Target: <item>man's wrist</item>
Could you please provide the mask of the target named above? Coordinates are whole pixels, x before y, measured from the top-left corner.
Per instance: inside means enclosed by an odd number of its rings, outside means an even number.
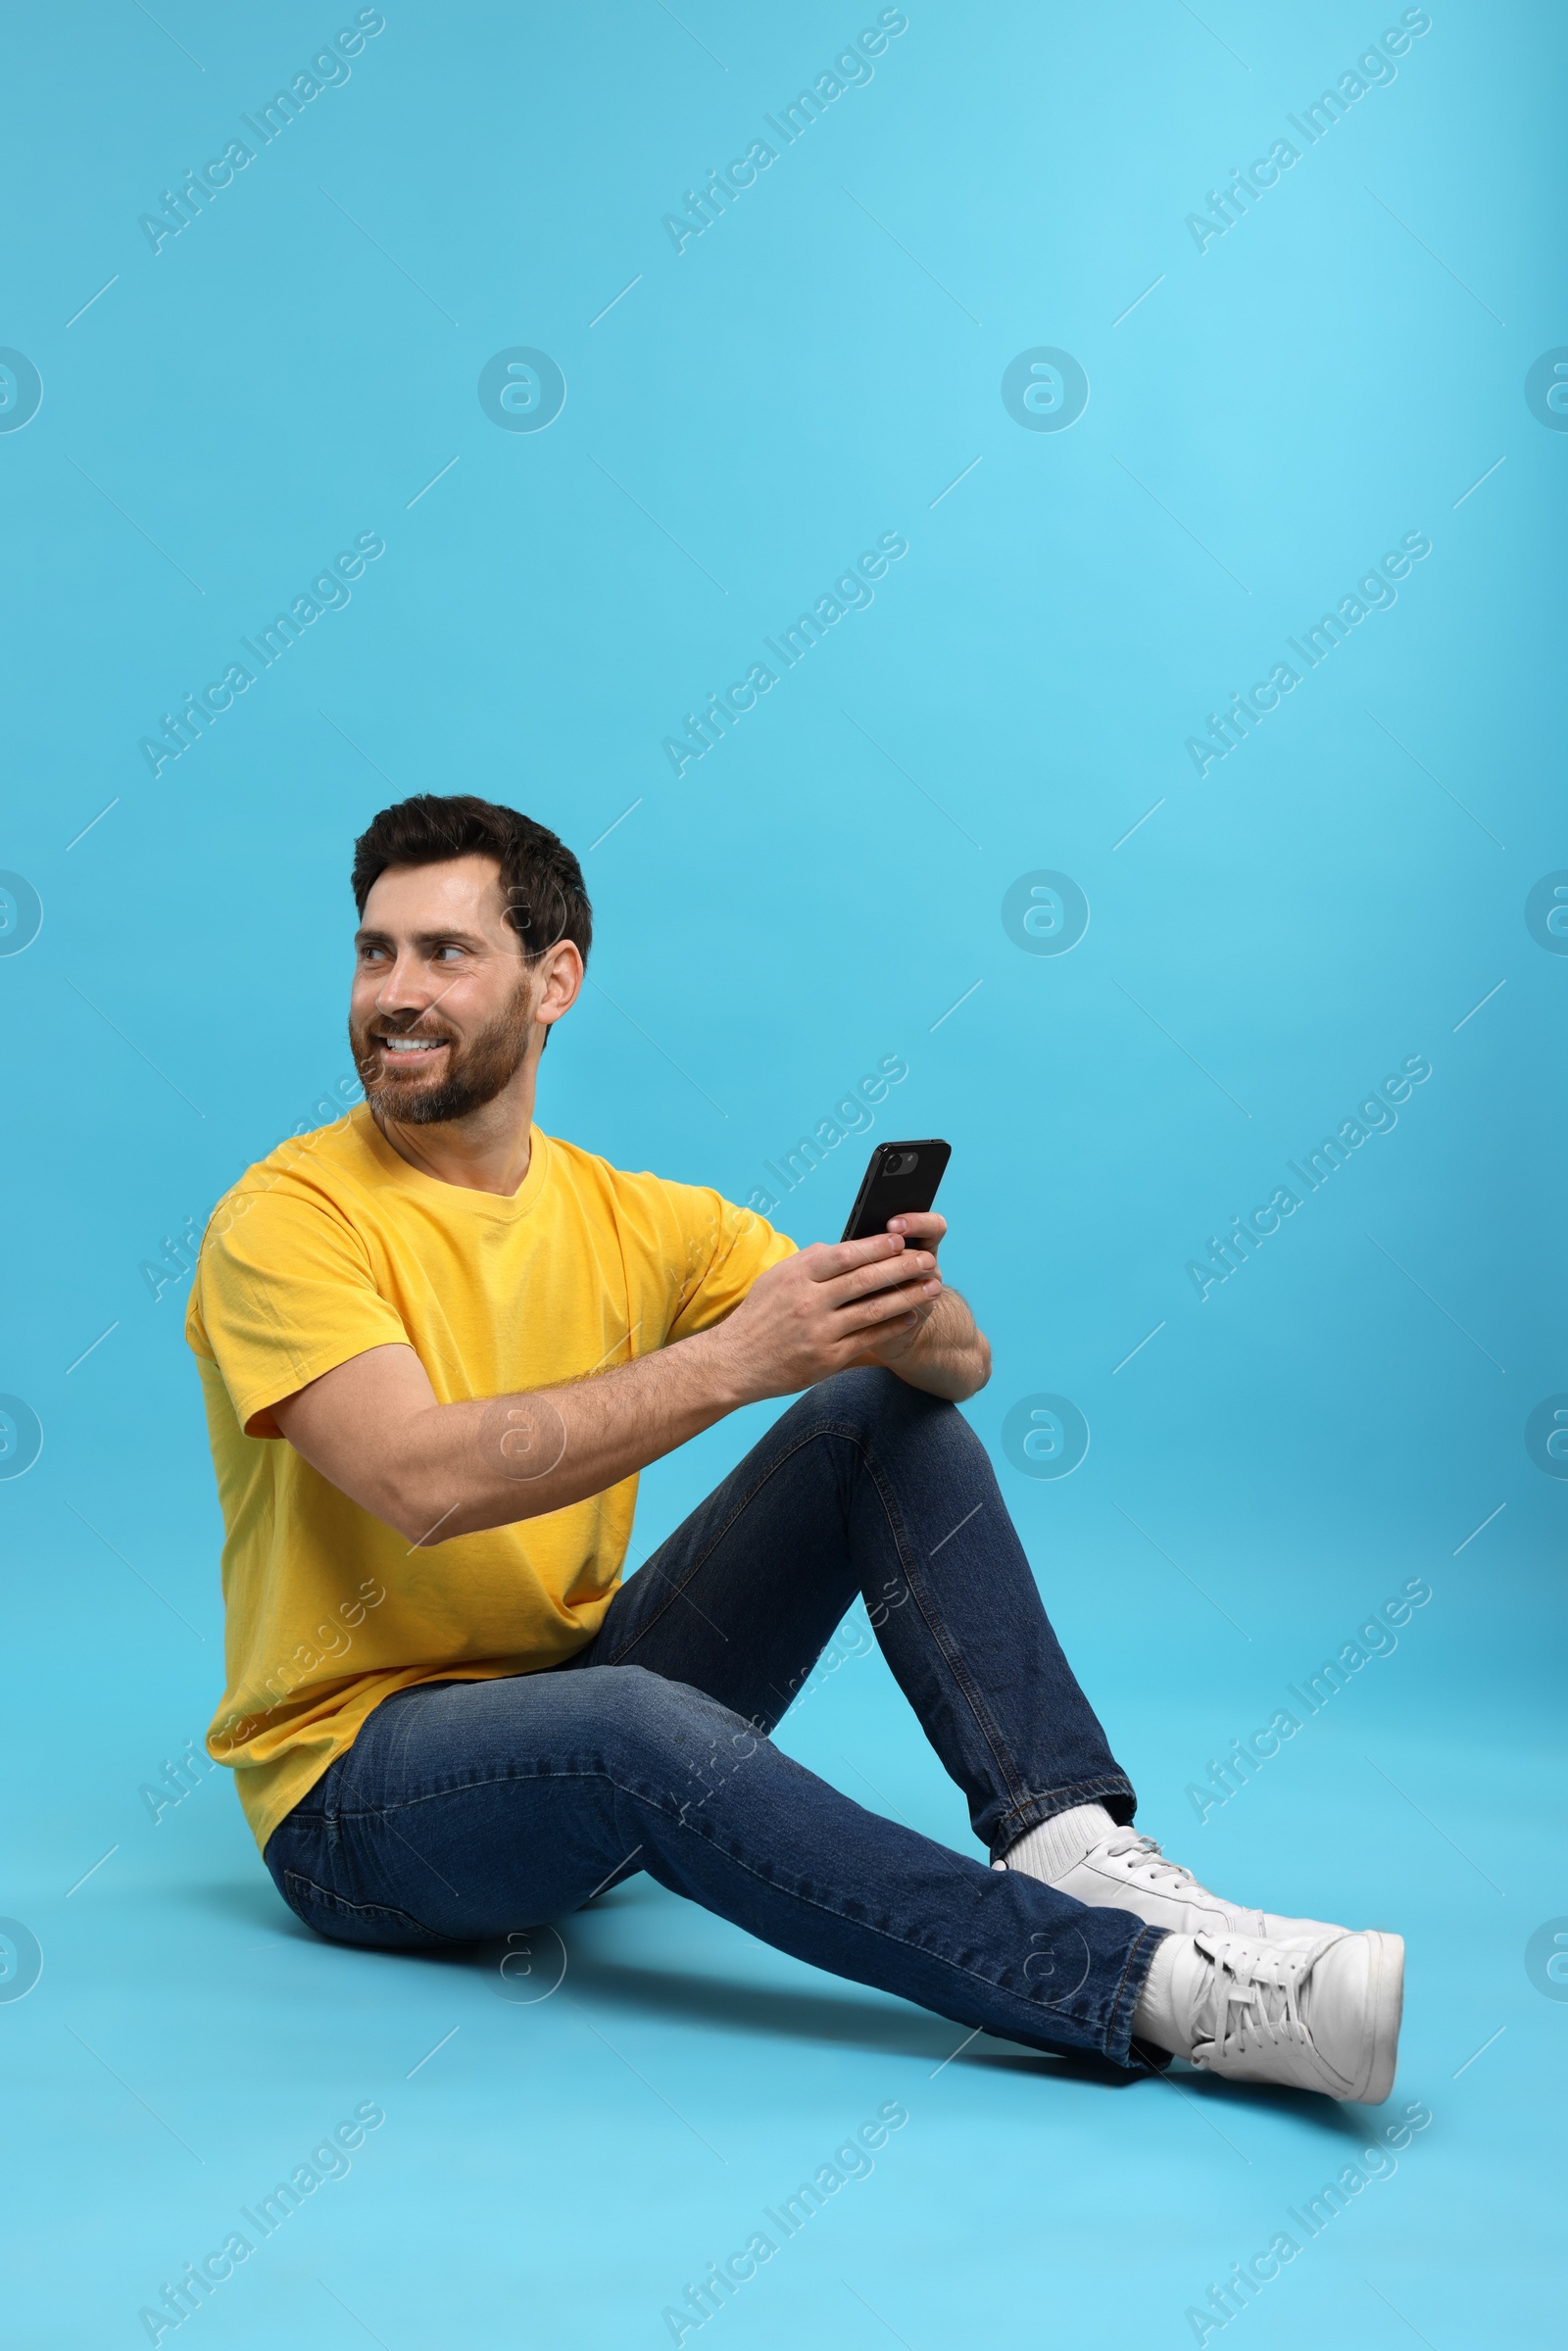
[[[695,1386],[700,1401],[725,1414],[757,1399],[756,1395],[743,1377],[736,1348],[724,1323],[684,1341],[681,1351],[686,1358],[686,1370],[695,1376]]]

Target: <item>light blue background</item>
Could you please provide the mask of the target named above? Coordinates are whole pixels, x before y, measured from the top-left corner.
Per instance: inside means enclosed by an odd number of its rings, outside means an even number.
[[[43,1945],[42,1981],[1,2010],[14,2337],[37,2348],[144,2342],[135,2314],[364,2099],[387,2122],[188,2325],[217,2346],[658,2345],[663,2310],[890,2098],[910,2122],[704,2332],[741,2346],[1190,2343],[1194,2305],[1410,2098],[1434,2123],[1235,2324],[1255,2346],[1544,2340],[1567,2008],[1531,1984],[1525,1941],[1568,1903],[1561,1860],[1562,1487],[1526,1455],[1525,1416],[1568,1382],[1557,1255],[1561,1004],[1568,966],[1525,930],[1526,892],[1568,860],[1559,756],[1564,437],[1526,408],[1526,368],[1568,336],[1558,265],[1565,26],[1547,6],[1454,4],[1238,224],[1200,253],[1184,221],[1400,12],[1142,0],[1115,9],[910,3],[907,31],[714,224],[677,255],[661,217],[817,75],[875,10],[394,5],[353,68],[156,256],[137,224],[354,12],[93,0],[7,13],[6,343],[42,371],[42,409],[0,446],[10,555],[2,864],[41,894],[43,930],[0,968],[11,1066],[1,1384],[42,1419],[42,1457],[0,1492],[5,1550],[7,1858],[0,1901]],[[623,1163],[747,1193],[881,1055],[908,1061],[874,1133],[950,1137],[951,1271],[995,1341],[996,1377],[974,1405],[1056,1622],[1167,1846],[1234,1897],[1403,1931],[1410,1980],[1399,2084],[1381,2117],[1182,2078],[1117,2091],[982,2039],[944,2068],[959,2029],[798,1967],[641,1881],[571,1922],[560,1994],[509,2005],[478,1969],[355,1954],[311,1940],[275,1899],[220,1772],[153,1823],[138,1788],[204,1730],[221,1688],[217,1516],[177,1280],[156,1299],[140,1268],[351,1069],[344,1038],[351,839],[380,804],[417,789],[481,791],[527,808],[582,853],[600,927],[591,988],[545,1063],[541,1122]],[[962,1811],[876,1657],[855,1657],[811,1690],[783,1739],[852,1793],[968,1849]],[[137,743],[364,530],[387,544],[353,593],[155,782]],[[1237,1276],[1200,1301],[1183,1266],[1409,1054],[1432,1078]],[[717,747],[676,780],[661,742],[886,530],[909,553]],[[1204,781],[1183,742],[1409,531],[1432,555]],[[1414,1575],[1433,1599],[1252,1784],[1200,1826],[1186,1788]],[[475,396],[484,362],[516,344],[550,353],[568,390],[548,431],[498,431]],[[1026,1479],[1001,1455],[1004,1413],[1037,1392],[1072,1399],[1092,1439],[1071,1478]],[[1042,344],[1074,354],[1092,392],[1070,431],[1022,431],[999,393],[1007,362]],[[1000,919],[1008,885],[1037,868],[1072,875],[1092,916],[1069,955],[1021,954]],[[648,1475],[634,1559],[671,1528],[751,1438],[743,1418]],[[836,1151],[778,1212],[798,1240],[837,1233],[865,1158],[863,1136]]]

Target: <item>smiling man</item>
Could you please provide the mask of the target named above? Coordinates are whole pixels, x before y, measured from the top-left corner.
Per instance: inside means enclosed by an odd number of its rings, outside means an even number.
[[[803,1249],[713,1191],[621,1171],[532,1123],[541,1053],[582,987],[592,922],[578,862],[554,835],[516,811],[470,797],[420,796],[378,813],[355,849],[358,930],[349,1026],[366,1103],[247,1171],[208,1227],[189,1308],[223,1515],[227,1687],[208,1746],[234,1770],[246,1815],[284,1901],[324,1936],[394,1949],[458,1947],[561,1915],[638,1869],[799,1958],[1016,2040],[1140,2062],[1132,2038],[1223,2073],[1375,2103],[1392,2088],[1401,1990],[1401,1941],[1226,1903],[1131,1828],[1136,1798],[1055,1640],[981,1443],[956,1406],[985,1385],[990,1348],[939,1269],[940,1215],[898,1217],[883,1236]],[[899,1685],[966,1802],[989,1866],[865,1809],[789,1759],[769,1736],[858,1593]],[[693,1515],[623,1583],[639,1470],[745,1404],[800,1396]]]

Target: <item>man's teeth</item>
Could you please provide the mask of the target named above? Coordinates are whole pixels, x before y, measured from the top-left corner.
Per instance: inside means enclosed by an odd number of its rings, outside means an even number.
[[[384,1052],[402,1054],[416,1053],[438,1050],[445,1041],[439,1040],[405,1038],[386,1038],[381,1041]]]

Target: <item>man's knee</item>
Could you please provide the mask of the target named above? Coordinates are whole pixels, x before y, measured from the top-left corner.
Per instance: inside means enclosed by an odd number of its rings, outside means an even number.
[[[911,1386],[892,1371],[881,1366],[856,1368],[836,1375],[810,1392],[834,1420],[851,1423],[868,1437],[886,1440],[907,1436],[919,1444],[978,1442],[968,1424],[953,1402]]]
[[[705,1757],[756,1742],[757,1733],[744,1719],[701,1690],[637,1665],[591,1669],[591,1685],[602,1742],[629,1764],[656,1767],[664,1776],[697,1767]]]
[[[942,1407],[944,1401],[915,1389],[883,1366],[865,1366],[840,1372],[810,1391],[806,1401],[815,1400],[833,1416],[865,1427],[923,1419],[929,1407]]]

